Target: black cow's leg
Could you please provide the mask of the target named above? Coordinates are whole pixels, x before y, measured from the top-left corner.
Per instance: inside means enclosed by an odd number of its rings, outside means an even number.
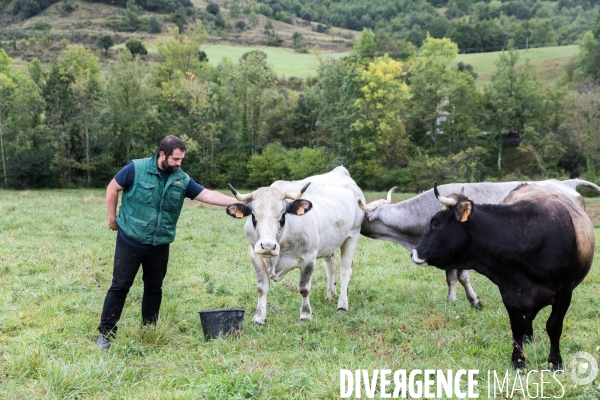
[[[309,296],[311,288],[311,281],[315,265],[314,260],[306,264],[301,270],[299,282],[298,287],[300,293],[302,297],[302,303],[300,313],[300,320],[307,321],[311,319],[312,315],[312,311],[309,300]]]
[[[546,327],[550,340],[550,352],[548,358],[548,362],[550,370],[563,370],[562,358],[560,354],[560,338],[562,331],[564,318],[570,305],[572,294],[572,290],[557,293],[553,304],[551,313],[547,322]]]
[[[532,317],[525,316],[525,332],[524,337],[523,339],[524,343],[533,343],[534,341],[533,329],[532,324],[535,317],[536,316]]]
[[[515,370],[525,371],[525,355],[523,351],[523,339],[526,329],[526,323],[523,315],[517,310],[506,307],[509,315],[513,339],[513,350],[511,359],[512,363],[512,368]]]

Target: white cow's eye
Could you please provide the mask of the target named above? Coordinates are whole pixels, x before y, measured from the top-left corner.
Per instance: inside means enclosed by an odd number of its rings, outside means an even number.
[[[280,224],[282,227],[285,223],[285,214],[283,214],[279,222],[280,222]]]
[[[257,221],[254,214],[251,214],[252,218],[252,222],[254,227],[256,227],[257,223]]]

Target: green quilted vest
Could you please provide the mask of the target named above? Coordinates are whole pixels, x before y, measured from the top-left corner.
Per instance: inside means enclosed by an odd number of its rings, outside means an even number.
[[[176,226],[184,202],[185,192],[190,181],[189,176],[180,168],[169,176],[166,185],[157,167],[158,152],[150,158],[133,160],[135,171],[134,183],[123,196],[117,217],[117,223],[126,235],[139,243],[156,246],[170,243],[174,241],[176,233]]]

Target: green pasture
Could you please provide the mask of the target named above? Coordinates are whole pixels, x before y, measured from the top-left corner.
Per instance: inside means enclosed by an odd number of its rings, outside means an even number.
[[[323,53],[320,55],[295,53],[292,49],[254,46],[253,47],[243,46],[232,46],[208,44],[202,46],[202,50],[205,51],[211,64],[216,65],[224,58],[228,58],[235,62],[239,60],[243,54],[254,50],[258,50],[267,54],[267,63],[272,66],[275,72],[279,75],[287,78],[294,77],[305,78],[309,76],[316,76],[319,63],[319,57],[336,57],[344,54],[334,53]]]
[[[236,46],[209,44],[201,46],[206,53],[211,64],[216,65],[224,58],[228,58],[235,62],[240,59],[243,54],[253,50],[259,50],[267,54],[267,63],[272,66],[275,72],[280,76],[305,78],[309,76],[316,76],[319,58],[338,57],[346,55],[348,53],[323,53],[319,55],[295,53],[292,49],[255,46]],[[523,64],[526,59],[530,60],[547,80],[554,81],[565,63],[578,52],[578,45],[570,45],[539,48],[532,48],[528,50],[519,50],[520,56],[519,64]],[[497,69],[495,63],[501,52],[459,54],[456,61],[472,65],[474,70],[478,74],[477,83],[481,85],[489,82],[490,78]],[[156,51],[156,46],[148,44],[147,49],[151,53]],[[124,45],[116,45],[115,48],[124,47]]]
[[[313,319],[309,322],[299,322],[300,296],[297,291],[298,270],[292,272],[281,282],[271,284],[266,327],[250,324],[256,303],[255,278],[241,221],[228,217],[223,209],[204,206],[195,202],[186,203],[172,248],[159,325],[153,329],[140,327],[140,307],[142,292],[141,272],[129,294],[117,338],[109,351],[95,347],[96,329],[104,298],[110,283],[115,234],[107,228],[103,190],[0,191],[0,399],[46,398],[51,399],[332,399],[340,397],[340,369],[442,370],[477,369],[479,398],[487,398],[487,373],[494,370],[503,375],[510,366],[511,340],[508,318],[496,287],[485,278],[473,272],[472,284],[485,306],[480,312],[470,307],[460,287],[456,303],[447,303],[444,273],[432,267],[420,267],[411,263],[408,252],[396,244],[361,237],[349,290],[349,312],[338,312],[326,299],[326,280],[321,261],[314,275],[311,296]],[[600,268],[598,246],[592,271],[575,292],[562,334],[562,353],[566,366],[576,352],[585,351],[600,359]],[[216,307],[240,307],[247,310],[242,335],[205,342],[197,311]],[[534,322],[536,342],[525,347],[529,369],[546,370],[549,341],[543,329],[550,310],[545,308]],[[565,389],[564,399],[596,399],[600,397],[600,378],[586,386],[574,386],[571,371],[558,376]],[[563,388],[546,375],[544,397],[561,396]],[[588,208],[600,208],[600,198],[587,199]],[[368,193],[369,199],[385,197],[385,193]],[[600,227],[596,221],[596,238],[600,240]],[[540,373],[530,374],[539,383]],[[411,196],[400,193],[395,200]],[[518,390],[513,398],[525,397]]]
[[[234,46],[206,44],[200,48],[206,52],[210,63],[217,66],[224,57],[236,62],[246,53],[254,50],[258,50],[267,54],[267,62],[279,76],[288,78],[293,77],[305,78],[311,76],[316,76],[319,63],[319,58],[336,57],[342,56],[347,53],[323,53],[319,55],[311,54],[301,54],[287,48],[281,48],[254,46]],[[156,53],[156,45],[146,45],[148,52]],[[116,48],[124,47],[124,44],[113,46]]]
[[[538,48],[531,48],[527,50],[517,50],[520,54],[519,64],[523,64],[527,58],[538,68],[543,67],[545,63],[553,61],[557,62],[561,64],[578,53],[579,45],[569,45],[567,46],[558,46]],[[466,64],[471,64],[475,72],[479,74],[478,79],[478,83],[488,82],[491,76],[497,69],[495,63],[502,52],[491,52],[489,53],[478,53],[460,54],[457,59],[457,63],[461,61]]]

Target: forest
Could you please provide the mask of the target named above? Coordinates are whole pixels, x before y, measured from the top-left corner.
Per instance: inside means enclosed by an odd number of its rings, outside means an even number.
[[[378,52],[377,32],[365,27],[347,57],[323,57],[315,77],[299,80],[280,78],[274,73],[264,52],[250,51],[237,62],[224,59],[216,66],[209,64],[198,50],[209,37],[201,20],[189,25],[183,33],[173,27],[168,38],[156,42],[156,62],[147,62],[125,48],[118,49],[118,59],[103,69],[96,50],[62,41],[58,60],[48,68],[35,58],[28,62],[25,70],[17,68],[5,50],[0,49],[0,143],[3,172],[0,187],[23,188],[104,187],[121,167],[132,159],[150,156],[155,151],[161,138],[169,134],[180,136],[189,144],[183,169],[202,185],[223,190],[228,182],[241,189],[268,185],[276,179],[300,179],[344,164],[362,189],[386,190],[395,185],[405,191],[419,191],[439,182],[581,177],[598,183],[600,176],[600,116],[597,78],[600,73],[600,19],[596,18],[590,29],[580,36],[580,50],[556,86],[540,81],[531,62],[517,66],[520,54],[511,40],[497,61],[497,69],[489,84],[477,88],[472,68],[456,61],[461,47],[450,38],[437,38],[427,33],[416,54],[399,59]]]

